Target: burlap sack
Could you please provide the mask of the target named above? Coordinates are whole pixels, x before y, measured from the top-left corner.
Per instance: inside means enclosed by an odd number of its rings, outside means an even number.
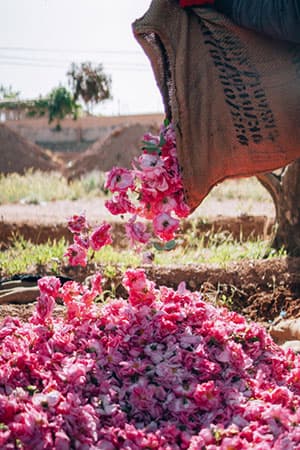
[[[187,202],[192,209],[196,208],[215,184],[229,177],[248,176],[277,169],[300,157],[300,46],[272,39],[237,26],[219,12],[204,8],[194,8],[188,11],[179,8],[177,0],[154,0],[144,16],[133,24],[134,35],[150,59],[157,83],[162,95],[167,117],[173,121],[176,130],[178,156],[181,167]]]

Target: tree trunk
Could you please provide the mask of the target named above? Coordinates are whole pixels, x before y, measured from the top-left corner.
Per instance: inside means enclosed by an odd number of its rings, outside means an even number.
[[[272,246],[278,250],[281,248],[285,248],[289,256],[300,256],[300,159],[287,166],[282,174],[278,176],[272,173],[263,174],[256,176],[262,185],[268,190],[273,199],[275,205],[277,228]]]

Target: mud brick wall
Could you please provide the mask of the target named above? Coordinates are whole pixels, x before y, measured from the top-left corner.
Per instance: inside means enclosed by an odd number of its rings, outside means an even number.
[[[30,141],[54,151],[64,151],[79,152],[84,150],[97,140],[106,138],[115,128],[137,123],[146,124],[152,123],[159,126],[163,123],[163,114],[146,114],[141,115],[102,117],[91,117],[81,118],[75,121],[71,119],[66,119],[61,122],[61,130],[57,131],[54,125],[49,125],[47,119],[35,119],[13,120],[6,121],[5,124],[17,132]]]

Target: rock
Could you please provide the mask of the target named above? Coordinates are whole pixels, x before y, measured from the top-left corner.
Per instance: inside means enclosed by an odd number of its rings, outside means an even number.
[[[295,319],[283,320],[277,324],[270,327],[269,332],[273,339],[280,345],[287,341],[291,341],[300,340],[300,318]]]
[[[287,341],[283,344],[280,346],[285,350],[291,349],[296,353],[300,353],[300,340],[290,340],[292,341]]]

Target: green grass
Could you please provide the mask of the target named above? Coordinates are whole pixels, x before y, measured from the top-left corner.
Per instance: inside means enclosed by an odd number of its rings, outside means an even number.
[[[38,171],[35,172],[29,171],[24,175],[20,175],[16,173],[5,175],[0,175],[0,204],[4,204],[22,202],[30,204],[37,204],[44,202],[69,199],[70,200],[75,200],[80,198],[95,197],[100,195],[104,195],[104,173],[97,171],[92,172],[80,178],[69,183],[61,174],[54,172],[45,174],[45,173]]]
[[[22,201],[29,203],[39,203],[45,201],[61,200],[68,199],[75,200],[81,198],[100,196],[100,194],[104,195],[104,187],[105,173],[98,171],[94,171],[68,183],[66,179],[61,174],[54,172],[45,174],[39,171],[34,172],[29,170],[25,175],[20,175],[15,173],[6,175],[0,175],[0,204],[14,203]],[[262,186],[255,177],[232,180],[228,180],[215,187],[211,192],[205,201],[212,199],[218,201],[234,199],[241,201],[270,202],[271,198],[267,191]]]
[[[244,259],[260,259],[264,257],[276,257],[285,255],[283,251],[276,252],[270,248],[269,242],[263,241],[247,241],[243,243],[238,242],[228,237],[221,242],[216,235],[211,235],[208,244],[204,245],[201,239],[184,246],[179,243],[175,249],[170,251],[156,251],[153,246],[148,250],[153,252],[154,256],[154,264],[161,265],[215,263],[225,268],[228,263]],[[30,272],[36,272],[40,265],[47,266],[47,271],[57,275],[60,270],[60,263],[67,246],[66,242],[63,239],[58,242],[36,245],[19,238],[14,241],[9,249],[0,253],[0,276],[4,277],[16,274]],[[103,264],[108,266],[121,265],[125,268],[128,267],[137,267],[141,265],[142,254],[139,254],[131,249],[125,250],[115,249],[108,245],[94,255],[93,262]]]
[[[65,178],[57,173],[51,173],[29,172],[24,176],[13,174],[0,177],[0,203],[4,204],[18,202],[37,203],[55,200],[89,198],[104,195],[104,174],[96,171],[68,184]],[[225,267],[229,262],[244,259],[260,259],[264,257],[281,256],[283,252],[275,252],[269,248],[269,242],[249,240],[243,243],[234,240],[231,236],[220,233],[211,233],[202,238],[196,237],[193,231],[183,237],[182,245],[178,244],[174,250],[167,252],[160,252],[151,247],[149,250],[154,253],[154,263],[160,265],[203,263],[215,263]],[[62,241],[40,245],[35,245],[25,241],[21,238],[16,238],[9,249],[0,253],[0,276],[10,276],[14,274],[37,270],[39,265],[46,266],[49,272],[58,273],[60,268],[60,262],[67,246],[66,242]],[[214,188],[207,198],[208,203],[211,199],[220,202],[235,199],[245,204],[250,201],[266,204],[272,202],[268,193],[255,178],[247,178],[227,181]],[[130,249],[122,251],[107,246],[96,255],[94,261],[108,266],[112,265],[121,264],[125,267],[135,267],[141,265],[141,255]],[[205,215],[201,218],[205,221]]]
[[[48,265],[50,270],[57,274],[59,270],[59,265],[67,244],[63,239],[57,242],[49,242],[46,244],[36,245],[24,240],[23,238],[19,238],[14,241],[12,245],[8,250],[0,252],[0,276],[10,276],[14,274],[18,274],[33,271],[40,265]]]

